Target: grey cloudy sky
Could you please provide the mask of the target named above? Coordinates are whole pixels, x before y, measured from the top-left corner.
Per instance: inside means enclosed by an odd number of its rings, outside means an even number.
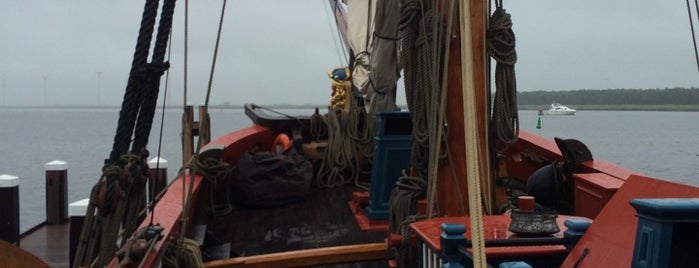
[[[582,1],[542,0],[505,1],[505,7],[513,17],[519,60],[516,67],[519,91],[624,88],[655,88],[699,86],[699,77],[694,59],[685,1],[626,0],[622,1],[587,0]],[[4,81],[4,104],[9,105],[42,105],[45,101],[50,105],[95,105],[98,101],[98,72],[101,72],[101,104],[116,105],[121,103],[132,58],[144,1],[75,0],[71,1],[39,0],[1,0],[0,18],[0,76]],[[266,104],[287,103],[292,104],[325,103],[330,93],[328,71],[343,64],[336,43],[337,34],[329,16],[327,0],[268,1],[234,0],[228,2],[211,101],[214,105],[225,102],[237,104],[252,102]],[[204,101],[221,4],[221,0],[190,1],[189,104],[200,105]],[[171,104],[178,105],[183,102],[182,63],[184,1],[178,1],[173,36],[173,49],[170,85]]]

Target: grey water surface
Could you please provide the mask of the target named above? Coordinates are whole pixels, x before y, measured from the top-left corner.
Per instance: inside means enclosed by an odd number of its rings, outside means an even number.
[[[118,117],[118,109],[88,109],[0,108],[0,174],[8,174],[20,177],[21,232],[45,220],[45,177],[44,164],[54,160],[68,161],[69,203],[88,197],[91,188],[100,176],[103,162],[111,150]],[[608,111],[579,111],[575,116],[541,116],[541,129],[536,128],[538,117],[535,111],[520,111],[520,128],[550,139],[554,137],[578,139],[587,145],[594,156],[653,177],[699,186],[699,112]],[[181,109],[166,109],[162,140],[161,157],[168,160],[168,172],[171,177],[181,166],[181,146],[180,135]],[[210,113],[212,121],[212,138],[225,133],[251,124],[242,109],[211,109]],[[149,142],[151,158],[157,154],[162,112],[158,111]],[[309,115],[311,110],[281,110],[292,115]]]

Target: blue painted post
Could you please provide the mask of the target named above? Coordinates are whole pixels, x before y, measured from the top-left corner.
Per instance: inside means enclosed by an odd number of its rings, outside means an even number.
[[[587,230],[591,223],[590,221],[582,219],[569,219],[564,222],[564,225],[568,228],[564,233],[564,237],[568,239],[568,243],[565,248],[569,251],[575,246],[586,230]]]
[[[464,225],[456,223],[443,223],[441,226],[442,232],[440,241],[441,251],[444,261],[442,267],[445,268],[465,268],[464,263],[468,263],[472,264],[472,262],[464,261],[465,257],[462,253],[459,252],[459,247],[465,247],[467,244],[467,240],[464,235],[466,231],[466,229]],[[471,265],[467,267],[473,267]]]
[[[376,115],[376,133],[375,137],[376,143],[373,159],[369,203],[365,210],[367,218],[371,220],[388,220],[389,208],[388,204],[390,195],[395,186],[397,181],[401,175],[401,171],[410,166],[411,140],[411,135],[412,124],[409,112],[381,112]]]
[[[19,200],[19,178],[15,176],[3,174],[4,175],[0,175],[0,240],[3,240],[16,246],[20,246],[19,217],[19,211],[20,207]]]
[[[499,265],[498,268],[533,268],[532,266],[525,262],[521,261],[518,261],[514,262],[504,262]]]
[[[652,199],[631,199],[630,204],[637,210],[638,222],[634,251],[631,267],[695,267],[699,261],[699,257],[696,253],[697,227],[699,227],[699,198],[660,198]]]

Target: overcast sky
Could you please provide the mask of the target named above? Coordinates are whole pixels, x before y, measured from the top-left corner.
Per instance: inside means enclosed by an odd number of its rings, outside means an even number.
[[[575,1],[547,0],[505,1],[505,8],[512,14],[519,58],[516,67],[519,91],[625,88],[699,87],[699,73],[696,67],[685,1],[630,0],[622,1],[595,0]],[[98,79],[101,89],[100,104],[120,105],[132,59],[144,1],[73,0],[69,1],[43,0],[2,0],[0,11],[0,77],[4,82],[4,105],[94,105],[98,103]],[[330,92],[327,71],[345,64],[337,46],[337,35],[326,0],[233,0],[228,2],[212,95],[211,103],[311,104],[327,103]],[[204,101],[222,0],[198,0],[190,2],[189,104],[199,105]],[[171,105],[181,105],[183,98],[183,34],[184,1],[178,1],[175,17],[170,85]]]

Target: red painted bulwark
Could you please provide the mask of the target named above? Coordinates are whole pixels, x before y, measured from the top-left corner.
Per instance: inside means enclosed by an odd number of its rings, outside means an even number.
[[[176,178],[156,206],[154,211],[153,222],[159,224],[163,229],[163,238],[157,242],[150,253],[146,256],[142,267],[156,267],[167,245],[163,244],[179,232],[180,220],[183,209],[183,192],[188,192],[191,183],[193,196],[191,200],[196,200],[196,195],[203,177],[197,176],[191,176],[187,175]],[[150,219],[148,216],[138,229],[140,229],[149,225]],[[108,267],[118,267],[118,259],[114,258]],[[195,207],[192,201],[190,208]]]
[[[223,148],[223,153],[222,160],[229,163],[236,163],[242,154],[259,145],[261,149],[266,150],[270,149],[275,138],[278,133],[264,127],[256,125],[252,125],[252,126],[235,131],[222,136],[212,141],[202,148],[201,151],[205,151],[210,148]]]
[[[575,213],[576,215],[594,219],[600,211],[611,198],[618,189],[623,185],[624,181],[610,175],[603,173],[582,173],[580,174],[573,174],[574,182]]]
[[[699,188],[670,182],[653,179],[637,175],[631,175],[603,209],[570,254],[561,267],[571,267],[580,257],[582,250],[587,248],[590,253],[578,264],[579,268],[588,267],[592,268],[603,267],[630,267],[633,251],[637,226],[637,219],[634,209],[629,205],[629,201],[634,198],[676,198],[699,197]]]
[[[559,161],[563,161],[563,158],[558,147],[552,139],[548,139],[526,131],[520,131],[518,141],[509,148],[505,155],[504,161],[506,161],[507,171],[509,175],[525,182],[529,175],[541,167],[548,164]],[[617,165],[598,159],[582,162],[578,173],[603,173],[624,181],[633,174],[642,175],[638,173]]]
[[[143,267],[153,267],[159,262],[159,258],[164,250],[163,241],[167,241],[179,232],[179,224],[183,209],[183,187],[185,192],[189,190],[190,180],[190,176],[177,177],[155,208],[154,223],[160,224],[164,229],[164,238],[157,243],[150,254],[146,257]],[[223,148],[222,160],[231,163],[235,163],[240,157],[244,153],[259,145],[263,150],[269,149],[277,133],[261,126],[255,125],[226,134],[212,141],[201,149],[202,152],[213,148]],[[191,191],[194,195],[191,200],[196,200],[197,193],[202,179],[200,176],[195,176]],[[150,218],[147,218],[138,228],[148,226]],[[110,264],[111,267],[116,267],[119,261],[115,258]],[[195,201],[190,206],[193,209]],[[182,180],[185,181],[183,185]]]
[[[411,228],[415,231],[419,238],[437,252],[441,250],[440,242],[441,228],[441,223],[459,223],[465,225],[467,231],[465,237],[470,240],[470,217],[450,217],[448,218],[435,218],[411,224]],[[486,254],[489,258],[512,257],[546,256],[562,254],[565,254],[565,247],[561,245],[551,245],[549,246],[527,246],[505,247],[490,247],[486,248]],[[508,231],[508,227],[510,220],[510,216],[506,215],[498,215],[496,216],[483,216],[484,226],[484,234],[486,240],[499,239],[517,239],[518,236]],[[563,237],[563,233],[566,228],[563,223],[565,220],[579,217],[561,215],[557,218],[557,222],[561,231],[552,236]]]

